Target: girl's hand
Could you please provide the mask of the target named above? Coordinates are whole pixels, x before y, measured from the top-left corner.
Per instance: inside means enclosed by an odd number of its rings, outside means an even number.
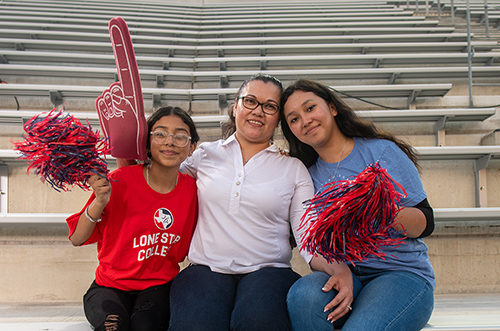
[[[76,228],[69,239],[74,246],[78,246],[83,244],[90,238],[97,223],[96,222],[100,219],[105,207],[109,203],[111,194],[111,186],[107,178],[99,175],[92,175],[89,179],[88,183],[94,192],[95,198],[90,205],[87,206],[85,212],[80,215]]]
[[[89,179],[89,184],[94,192],[96,197],[95,202],[103,207],[109,203],[111,194],[111,186],[109,180],[105,177],[98,175],[92,175]]]

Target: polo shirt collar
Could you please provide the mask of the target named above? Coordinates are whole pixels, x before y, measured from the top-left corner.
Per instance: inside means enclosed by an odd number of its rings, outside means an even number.
[[[222,146],[228,146],[233,143],[239,144],[235,136],[235,133],[232,134],[232,135],[225,140],[222,144]],[[279,148],[271,141],[271,145],[264,150],[266,150],[272,152],[279,152]]]

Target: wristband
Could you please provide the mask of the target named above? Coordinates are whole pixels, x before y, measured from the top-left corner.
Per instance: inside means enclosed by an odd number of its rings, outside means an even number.
[[[89,216],[88,211],[87,211],[89,207],[89,205],[86,209],[85,207],[84,213],[88,220],[92,222],[93,223],[97,223],[101,221],[103,219],[101,218],[100,218],[96,220],[95,220]]]

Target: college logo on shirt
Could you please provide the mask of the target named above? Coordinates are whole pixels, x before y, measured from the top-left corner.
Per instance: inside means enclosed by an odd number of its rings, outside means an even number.
[[[161,230],[165,230],[171,227],[173,223],[173,216],[171,212],[168,209],[164,208],[160,208],[155,212],[154,219],[156,226]]]

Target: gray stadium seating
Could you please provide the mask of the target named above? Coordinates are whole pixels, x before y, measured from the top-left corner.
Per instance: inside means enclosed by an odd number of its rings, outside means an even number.
[[[38,113],[64,107],[81,121],[88,120],[94,129],[100,129],[93,102],[117,77],[107,26],[110,17],[122,16],[129,25],[142,81],[147,115],[157,106],[178,103],[191,112],[203,139],[212,139],[227,118],[226,113],[242,80],[257,72],[271,73],[281,79],[285,86],[300,77],[319,79],[347,97],[361,117],[398,131],[402,136],[409,135],[418,142],[415,146],[428,178],[426,189],[431,198],[469,195],[468,205],[462,206],[450,199],[449,205],[435,207],[436,231],[430,239],[460,240],[498,237],[500,220],[500,207],[485,196],[485,191],[496,197],[497,174],[500,157],[500,144],[481,141],[498,122],[497,103],[483,100],[497,100],[500,65],[499,35],[492,32],[493,37],[484,37],[484,0],[471,0],[472,33],[470,45],[474,52],[471,61],[472,85],[477,106],[467,105],[468,53],[468,37],[464,27],[464,1],[454,0],[453,13],[448,0],[335,1],[312,3],[257,3],[237,2],[197,4],[110,0],[65,1],[61,0],[2,0],[0,4],[0,76],[7,84],[0,85],[0,173],[0,230],[38,234],[34,241],[46,240],[40,232],[63,228],[67,212],[31,212],[17,207],[15,201],[10,200],[26,172],[26,167],[8,142],[10,138],[20,139],[22,123]],[[500,330],[498,319],[484,327],[475,311],[474,325],[457,326],[457,316],[444,320],[433,319],[424,330]],[[433,174],[436,168],[438,172],[464,175],[450,181],[466,179],[465,192],[455,192]],[[489,26],[499,25],[498,0],[489,1]],[[88,328],[82,320],[59,326],[79,330]],[[14,235],[1,237],[6,246],[18,239]],[[452,12],[461,23],[449,24]],[[116,164],[114,157],[107,160],[113,168]],[[368,106],[363,101],[382,103]],[[15,110],[14,97],[20,108]],[[34,195],[40,187],[33,186]],[[0,275],[2,282],[10,279]],[[446,302],[444,307],[455,307]],[[423,15],[429,9],[433,14]],[[16,247],[33,245],[24,243]]]

